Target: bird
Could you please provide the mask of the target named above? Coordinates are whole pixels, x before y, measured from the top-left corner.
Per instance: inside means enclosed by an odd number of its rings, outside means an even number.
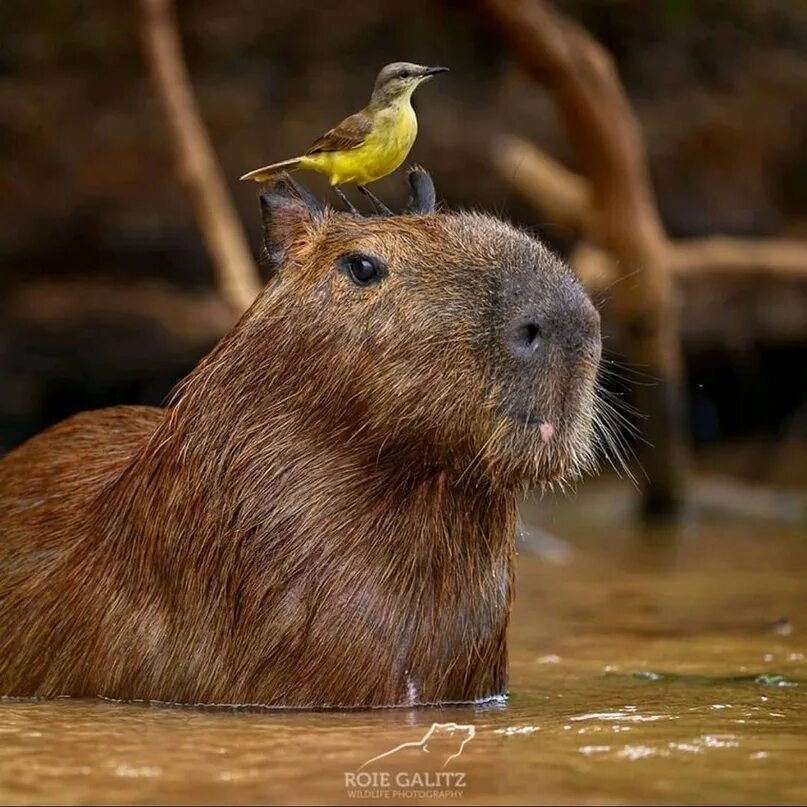
[[[265,166],[246,173],[239,179],[267,182],[284,172],[300,169],[311,170],[324,174],[335,191],[350,210],[356,210],[338,186],[351,182],[382,212],[389,213],[389,209],[365,186],[393,172],[405,161],[417,135],[417,118],[411,103],[411,97],[417,87],[437,74],[448,71],[448,67],[430,67],[407,62],[396,62],[384,66],[378,73],[369,103],[360,111],[346,118],[315,141],[303,155]]]

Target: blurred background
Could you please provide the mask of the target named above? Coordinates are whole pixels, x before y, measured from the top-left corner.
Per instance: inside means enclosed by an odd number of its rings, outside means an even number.
[[[193,210],[179,180],[168,128],[143,53],[139,4],[59,0],[5,0],[0,6],[0,444],[0,453],[75,411],[121,403],[157,404],[227,329],[235,317],[219,293]],[[567,256],[578,242],[579,232],[530,204],[492,162],[492,148],[502,134],[521,136],[575,170],[581,169],[550,97],[522,69],[506,41],[478,5],[460,0],[411,0],[407,3],[280,0],[195,0],[176,4],[177,20],[198,105],[255,255],[261,245],[256,188],[236,181],[248,169],[298,153],[323,131],[364,104],[379,66],[400,59],[451,66],[451,73],[421,90],[415,98],[421,131],[410,158],[432,171],[440,197],[451,207],[482,207],[530,228]],[[554,4],[611,52],[642,132],[660,217],[671,239],[725,234],[807,240],[807,14],[804,4],[781,0],[571,0]],[[807,483],[807,265],[796,271],[688,274],[675,286],[684,356],[686,408],[696,467],[720,470],[751,482],[796,488]],[[407,188],[400,172],[373,187],[392,207],[404,203]],[[620,357],[620,339],[605,290],[598,298],[604,312],[609,355]],[[321,177],[303,178],[319,194],[331,198]],[[628,367],[624,377],[632,384],[642,369]]]
[[[516,602],[509,634],[513,697],[505,708],[441,710],[441,718],[480,726],[470,752],[470,803],[807,803],[805,784],[807,495],[807,4],[796,0],[356,0],[0,0],[0,455],[41,429],[80,410],[119,404],[157,404],[230,327],[257,287],[261,237],[257,187],[236,180],[244,171],[297,154],[328,128],[364,105],[379,67],[404,59],[452,68],[414,95],[421,129],[410,159],[430,169],[440,198],[450,207],[480,208],[512,219],[549,242],[579,271],[603,314],[605,384],[622,417],[628,400],[644,441],[620,433],[643,460],[634,485],[606,469],[573,497],[532,497],[524,504]],[[51,704],[3,704],[0,799],[15,803],[98,802],[342,803],[344,773],[396,741],[411,742],[435,718],[430,709],[232,714],[60,700]],[[372,186],[395,209],[408,195],[403,171]],[[210,220],[227,224],[229,268],[212,259]],[[194,143],[196,161],[177,159],[178,121]],[[650,528],[633,516],[703,514]],[[336,202],[321,176],[300,177],[318,196]],[[220,282],[233,269],[247,281],[238,296]],[[224,190],[212,207],[203,198],[215,186]]]

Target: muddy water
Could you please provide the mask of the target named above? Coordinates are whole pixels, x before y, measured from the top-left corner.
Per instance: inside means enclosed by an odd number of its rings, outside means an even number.
[[[527,523],[540,523],[545,533],[532,532],[520,554],[517,604],[512,623],[512,697],[506,702],[473,707],[334,713],[233,713],[71,701],[0,704],[0,802],[285,803],[352,802],[467,803],[807,802],[807,538],[803,527],[744,522],[693,522],[676,533],[637,534],[620,517],[620,494],[612,488],[599,488],[565,504],[546,502],[526,507]]]

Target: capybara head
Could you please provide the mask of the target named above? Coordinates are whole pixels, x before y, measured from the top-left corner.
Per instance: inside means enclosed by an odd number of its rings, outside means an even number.
[[[591,464],[593,397],[600,352],[599,316],[569,267],[537,240],[501,220],[478,213],[423,213],[364,218],[321,208],[281,187],[261,197],[267,254],[273,272],[265,290],[231,335],[207,362],[227,373],[227,394],[244,402],[257,429],[261,418],[297,419],[296,435],[322,435],[348,443],[378,463],[389,461],[408,470],[445,471],[454,477],[512,487],[573,478]],[[227,360],[216,361],[222,349],[229,351]],[[261,398],[266,398],[262,411],[254,411]],[[239,419],[239,405],[230,406]],[[234,340],[240,349],[227,350]]]

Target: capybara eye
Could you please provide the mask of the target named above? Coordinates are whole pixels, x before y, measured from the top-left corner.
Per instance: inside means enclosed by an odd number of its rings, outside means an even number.
[[[360,286],[367,286],[381,281],[387,274],[387,269],[386,264],[377,257],[360,254],[350,254],[341,259],[347,273],[353,282]]]

